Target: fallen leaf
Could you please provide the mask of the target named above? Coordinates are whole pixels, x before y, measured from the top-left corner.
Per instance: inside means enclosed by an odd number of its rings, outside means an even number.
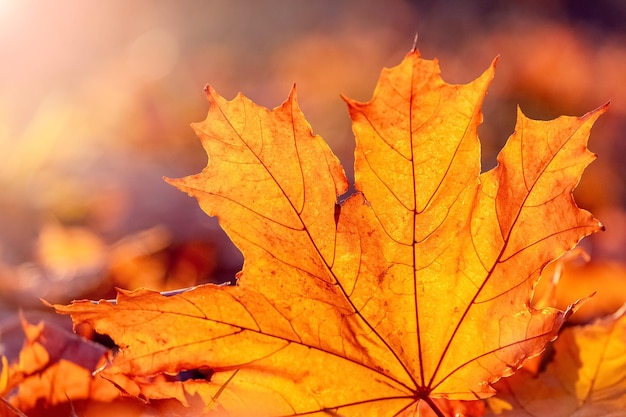
[[[360,103],[347,99],[357,141],[355,171],[357,193],[336,205],[349,185],[340,163],[320,137],[313,135],[298,106],[294,89],[286,102],[271,112],[240,95],[229,102],[207,87],[210,110],[205,121],[193,125],[210,159],[202,173],[169,182],[196,198],[205,212],[217,219],[246,258],[236,286],[208,285],[167,297],[151,290],[120,291],[115,302],[78,301],[69,306],[55,306],[58,312],[72,315],[75,325],[85,321],[114,340],[121,350],[100,374],[144,398],[176,398],[188,405],[200,398],[206,410],[245,416],[341,415],[416,416],[429,409],[434,416],[450,415],[451,401],[484,399],[495,394],[490,384],[514,372],[526,358],[540,354],[573,310],[529,307],[532,290],[544,266],[573,247],[584,236],[603,228],[589,213],[576,207],[571,194],[584,168],[594,157],[585,147],[591,126],[607,106],[581,117],[563,117],[550,121],[533,121],[518,111],[516,130],[501,153],[496,168],[480,175],[477,128],[482,119],[481,106],[496,65],[467,85],[448,85],[442,80],[437,62],[421,59],[417,51],[410,52],[399,66],[383,71],[371,102]],[[155,375],[209,368],[205,379],[144,383]],[[467,416],[483,414],[479,406],[469,406]]]
[[[1,405],[10,409],[13,414],[18,415],[15,409],[30,417],[57,415],[71,415],[72,410],[78,410],[81,416],[90,417],[109,415],[113,410],[124,411],[126,416],[139,416],[144,407],[135,400],[121,399],[119,391],[109,382],[99,377],[93,377],[92,373],[108,350],[102,346],[85,340],[65,329],[43,322],[34,325],[23,321],[23,327],[26,338],[25,344],[19,355],[19,361],[10,365],[4,359],[2,373],[3,385],[0,394],[6,398],[6,403]],[[107,413],[101,412],[106,404]]]
[[[554,359],[538,377],[526,372],[521,371],[509,378],[504,378],[497,383],[498,395],[488,400],[493,410],[488,414],[506,417],[536,417],[548,415],[552,417],[565,417],[626,416],[626,342],[626,308],[622,309],[616,313],[588,325],[570,327],[564,330],[554,344]]]
[[[560,308],[566,306],[569,300],[585,297],[589,295],[594,294],[573,317],[572,322],[578,324],[586,324],[596,319],[610,314],[618,309],[626,300],[626,266],[620,263],[607,261],[598,262],[593,260],[589,262],[565,262],[560,267],[558,263],[549,265],[544,271],[543,275],[549,276],[555,272],[555,268],[561,268],[559,282],[554,291],[554,301],[553,306]],[[542,278],[536,290],[537,293],[542,294],[548,290],[546,283]]]
[[[105,242],[92,231],[84,227],[70,226],[64,226],[56,222],[48,222],[41,229],[35,247],[35,262],[27,262],[16,266],[6,265],[0,262],[0,299],[7,304],[13,304],[22,307],[35,305],[40,306],[39,296],[56,302],[72,299],[69,292],[75,295],[84,294],[101,284],[101,277],[107,266],[107,248]]]
[[[88,229],[80,227],[64,227],[59,224],[51,222],[43,226],[40,234],[37,249],[37,257],[40,263],[45,269],[52,281],[61,282],[66,281],[76,276],[94,274],[103,270],[106,262],[105,245],[97,235]]]
[[[117,287],[133,289],[143,287],[149,288],[160,291],[173,290],[178,288],[189,287],[206,282],[211,282],[216,263],[216,255],[214,246],[207,242],[195,241],[174,245],[166,231],[160,228],[153,228],[125,238],[115,244],[111,249],[108,275],[111,282]]]

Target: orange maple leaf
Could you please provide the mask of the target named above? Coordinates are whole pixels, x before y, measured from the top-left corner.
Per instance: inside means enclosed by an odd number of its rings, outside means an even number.
[[[179,398],[184,404],[201,397],[208,408],[236,415],[352,415],[413,416],[431,409],[431,415],[450,415],[441,402],[487,398],[495,393],[490,384],[515,371],[526,358],[538,355],[555,336],[572,310],[532,309],[528,299],[543,267],[603,225],[574,204],[571,194],[585,166],[594,158],[586,147],[589,130],[606,105],[582,117],[563,117],[550,121],[533,121],[518,112],[517,128],[498,158],[498,167],[480,175],[478,130],[481,104],[494,73],[495,63],[478,79],[466,85],[448,85],[441,78],[437,61],[423,60],[415,49],[396,67],[383,70],[372,101],[360,103],[347,99],[357,141],[355,171],[357,192],[338,206],[337,199],[349,186],[340,163],[320,137],[313,135],[297,104],[295,89],[284,104],[270,112],[240,95],[229,102],[207,87],[210,110],[206,120],[193,126],[210,158],[202,173],[169,182],[197,198],[204,211],[215,217],[246,258],[236,286],[207,285],[169,297],[148,290],[120,291],[116,302],[78,302],[55,308],[113,338],[121,351],[101,374],[145,398]],[[202,367],[210,369],[209,380],[144,384],[144,377]],[[481,415],[480,402],[467,403],[465,415]]]

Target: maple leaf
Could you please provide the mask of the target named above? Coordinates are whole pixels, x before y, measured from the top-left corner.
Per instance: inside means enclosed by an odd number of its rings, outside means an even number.
[[[626,307],[612,315],[598,320],[591,324],[565,328],[554,345],[554,359],[538,377],[522,370],[511,377],[497,382],[498,395],[489,400],[492,410],[489,415],[496,415],[504,417],[529,417],[549,415],[553,417],[586,416],[625,416],[626,406]]]
[[[583,170],[594,157],[585,147],[590,128],[606,106],[581,117],[563,117],[550,121],[533,121],[518,111],[516,130],[499,156],[497,168],[480,175],[477,128],[482,118],[480,108],[495,69],[495,62],[477,80],[465,85],[448,85],[442,80],[437,61],[423,60],[415,49],[397,67],[383,70],[371,102],[360,103],[347,99],[356,139],[355,193],[338,206],[335,201],[349,186],[340,163],[320,137],[313,135],[297,104],[295,88],[286,102],[271,112],[240,95],[228,102],[207,86],[210,109],[206,120],[193,126],[210,158],[202,173],[169,182],[196,198],[205,212],[215,217],[246,258],[236,286],[207,285],[168,297],[150,290],[120,291],[115,302],[78,301],[55,309],[112,337],[121,350],[102,374],[134,395],[150,398],[177,398],[186,405],[201,397],[207,408],[236,415],[352,415],[413,416],[430,408],[432,416],[450,415],[442,403],[490,397],[494,392],[490,384],[516,370],[526,358],[540,354],[572,311],[529,307],[532,289],[543,267],[603,225],[574,204],[571,194]],[[145,384],[147,376],[200,368],[210,369],[209,379]],[[466,415],[482,415],[478,402],[467,402]]]

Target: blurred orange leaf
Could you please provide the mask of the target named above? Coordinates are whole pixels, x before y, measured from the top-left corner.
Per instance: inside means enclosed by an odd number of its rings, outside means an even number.
[[[8,399],[8,407],[13,407],[8,415],[19,415],[14,410],[19,410],[30,417],[57,415],[72,415],[72,410],[80,412],[80,416],[105,416],[113,410],[124,410],[126,416],[139,416],[142,404],[135,401],[119,401],[121,392],[109,382],[92,374],[108,350],[102,346],[83,339],[69,331],[44,322],[34,325],[24,322],[23,327],[26,337],[26,342],[20,353],[18,362],[9,366],[3,359],[2,379],[4,380],[0,395]]]
[[[565,329],[554,344],[554,359],[538,377],[522,370],[511,377],[503,379],[497,383],[498,395],[489,400],[492,410],[492,414],[504,417],[531,417],[548,415],[552,417],[587,416],[622,416],[626,407],[626,316],[623,308],[616,313],[590,324],[572,327]]]
[[[518,112],[516,129],[498,158],[499,166],[480,175],[477,128],[482,119],[481,105],[496,65],[467,85],[448,85],[442,80],[437,62],[421,59],[417,51],[410,52],[399,66],[383,71],[371,102],[360,103],[347,99],[357,141],[355,171],[357,192],[338,206],[336,202],[349,186],[339,161],[320,137],[313,135],[298,106],[294,89],[286,103],[270,112],[240,95],[229,102],[207,87],[210,110],[205,121],[193,125],[210,159],[202,173],[169,182],[196,198],[207,214],[218,217],[221,224],[246,259],[237,286],[208,285],[170,296],[146,290],[120,291],[115,302],[75,302],[55,309],[72,316],[75,324],[86,322],[113,339],[121,350],[100,375],[143,398],[175,398],[192,407],[199,398],[205,410],[240,415],[431,415],[483,415],[481,399],[495,394],[490,384],[514,372],[525,359],[542,353],[573,309],[530,308],[531,293],[543,267],[576,245],[582,237],[601,229],[601,224],[574,204],[571,193],[593,155],[585,148],[590,128],[605,107],[583,116],[535,122]],[[175,374],[185,370],[205,370],[204,378],[182,381],[152,380],[153,376]]]
[[[543,275],[548,277],[555,272],[555,269],[560,268],[560,276],[558,285],[554,288],[553,301],[551,305],[561,308],[567,306],[568,300],[582,298],[594,293],[595,295],[585,302],[581,309],[571,320],[575,323],[588,323],[598,318],[606,316],[619,309],[626,300],[626,265],[614,262],[596,262],[592,260],[591,262],[568,262],[551,264],[544,270]],[[546,280],[542,279],[537,289],[538,295],[549,291]]]

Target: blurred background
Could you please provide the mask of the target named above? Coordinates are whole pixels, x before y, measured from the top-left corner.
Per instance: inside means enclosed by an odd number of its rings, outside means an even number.
[[[593,212],[608,230],[584,241],[584,247],[596,263],[611,263],[623,277],[622,263],[626,261],[626,139],[626,2],[619,0],[524,0],[512,2],[481,0],[454,2],[343,0],[289,1],[267,0],[92,1],[68,0],[61,2],[0,0],[0,306],[3,312],[46,310],[38,298],[64,303],[76,298],[114,297],[113,287],[167,290],[208,282],[232,280],[243,260],[216,223],[199,209],[195,201],[163,182],[162,176],[177,177],[197,173],[206,165],[207,157],[188,124],[205,119],[208,107],[202,87],[208,82],[229,100],[240,91],[259,104],[272,108],[284,101],[293,83],[297,83],[299,102],[314,131],[328,142],[352,178],[353,141],[347,109],[339,94],[363,101],[369,100],[382,67],[396,66],[410,49],[416,32],[422,57],[439,59],[445,81],[464,84],[479,76],[499,54],[496,76],[484,105],[484,122],[480,129],[484,170],[492,168],[498,151],[513,131],[517,104],[532,118],[551,119],[562,114],[581,115],[611,100],[609,112],[600,118],[593,130],[589,147],[600,156],[586,172],[575,196],[579,205]]]

